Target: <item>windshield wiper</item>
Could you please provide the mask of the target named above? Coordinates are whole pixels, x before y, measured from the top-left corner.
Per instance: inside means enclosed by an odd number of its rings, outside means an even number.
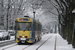
[[[26,30],[28,26],[24,28],[26,29],[22,30],[25,31]]]

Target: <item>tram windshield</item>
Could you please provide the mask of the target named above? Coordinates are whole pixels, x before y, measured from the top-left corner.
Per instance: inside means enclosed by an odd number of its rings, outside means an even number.
[[[30,22],[18,22],[17,25],[17,30],[31,30],[32,28],[32,23]]]

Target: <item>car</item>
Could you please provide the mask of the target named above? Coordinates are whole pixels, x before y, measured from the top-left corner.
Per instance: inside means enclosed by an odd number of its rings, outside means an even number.
[[[3,40],[9,40],[10,38],[10,33],[9,35],[8,31],[2,30],[0,30],[0,38],[1,42]]]
[[[8,32],[10,35],[10,39],[15,39],[15,31],[13,30],[8,30]]]
[[[13,30],[8,30],[8,34],[9,32],[10,36],[14,36],[15,35],[15,31]]]

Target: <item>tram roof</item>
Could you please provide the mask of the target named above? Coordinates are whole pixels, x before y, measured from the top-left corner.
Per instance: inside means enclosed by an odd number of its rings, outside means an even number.
[[[24,18],[25,17],[21,18],[17,18],[16,21],[23,22],[33,22],[33,19],[38,23],[38,21],[41,25],[40,21],[33,18]],[[29,21],[20,21],[20,19],[29,19]]]

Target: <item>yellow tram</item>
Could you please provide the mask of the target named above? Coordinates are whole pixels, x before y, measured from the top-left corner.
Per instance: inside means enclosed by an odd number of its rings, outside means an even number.
[[[16,25],[15,30],[16,34],[15,39],[18,44],[25,43],[33,43],[37,41],[41,40],[41,35],[42,25],[39,21],[34,19],[35,18],[30,18],[26,17],[28,18],[17,18],[15,22],[15,27]]]

